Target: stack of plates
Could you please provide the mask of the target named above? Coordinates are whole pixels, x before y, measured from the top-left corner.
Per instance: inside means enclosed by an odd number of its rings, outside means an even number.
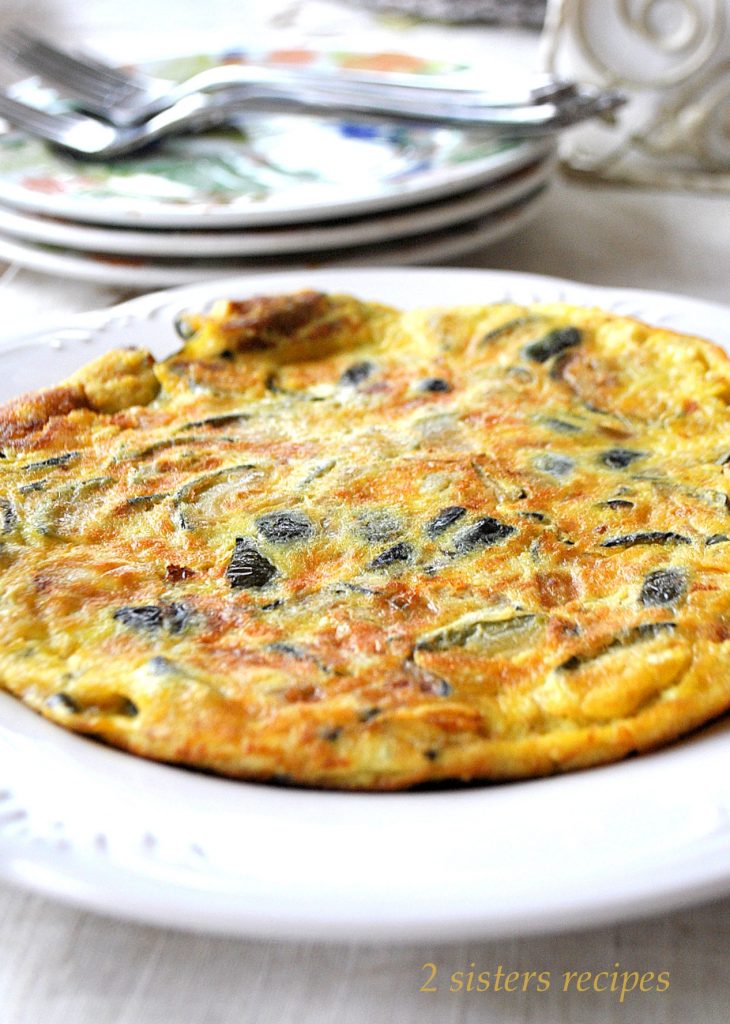
[[[0,133],[0,258],[33,269],[104,283],[143,288],[182,284],[232,273],[333,266],[436,263],[495,242],[526,224],[536,213],[555,165],[553,141],[516,141],[474,130],[381,124],[358,124],[345,120],[257,114],[226,130],[171,140],[144,154],[105,164],[76,162],[16,132]],[[155,74],[180,79],[222,61],[253,59],[238,53],[175,60],[147,67]],[[296,62],[377,68],[380,55],[317,54],[302,50]],[[54,94],[29,79],[15,87],[16,97],[49,108],[58,102]],[[410,71],[443,74],[450,68],[403,55]],[[254,54],[257,63],[281,63],[282,54]]]

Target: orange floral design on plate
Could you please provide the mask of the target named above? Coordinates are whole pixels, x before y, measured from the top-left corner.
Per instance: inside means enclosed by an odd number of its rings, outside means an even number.
[[[65,190],[65,186],[55,178],[44,176],[37,177],[25,177],[22,182],[23,187],[36,192],[50,195],[63,193]]]
[[[283,49],[270,52],[266,58],[266,62],[294,65],[304,65],[312,63],[315,59],[316,55],[313,51],[305,49]]]
[[[422,71],[429,66],[429,62],[423,58],[409,54],[383,51],[379,53],[369,54],[351,54],[345,55],[339,60],[340,65],[344,68],[390,72],[415,72]]]

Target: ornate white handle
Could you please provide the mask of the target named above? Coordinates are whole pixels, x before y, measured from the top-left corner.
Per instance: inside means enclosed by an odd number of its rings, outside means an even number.
[[[550,0],[543,42],[545,69],[622,89],[632,100],[611,125],[594,126],[570,136],[563,155],[567,165],[578,173],[646,184],[695,186],[711,190],[730,190],[730,0]]]

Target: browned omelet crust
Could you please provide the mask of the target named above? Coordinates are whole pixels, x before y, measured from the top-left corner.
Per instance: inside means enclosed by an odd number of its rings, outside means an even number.
[[[730,362],[711,343],[594,310],[560,304],[398,311],[348,297],[306,292],[220,304],[185,323],[190,337],[178,354],[159,364],[141,350],[111,351],[54,389],[18,399],[0,410],[0,677],[6,689],[55,722],[148,757],[241,777],[345,788],[393,789],[436,780],[512,779],[590,766],[656,747],[723,713],[730,704],[730,491]]]

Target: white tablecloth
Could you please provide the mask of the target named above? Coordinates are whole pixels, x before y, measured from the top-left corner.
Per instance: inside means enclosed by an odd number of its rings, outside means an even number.
[[[391,1021],[401,1024],[470,1024],[477,1021],[585,1024],[632,1021],[644,1024],[712,1024],[727,1021],[730,986],[727,949],[730,938],[730,899],[643,922],[569,935],[439,947],[433,943],[395,949],[228,940],[180,934],[103,919],[0,885],[0,1024],[275,1024],[360,1024]],[[556,185],[539,220],[509,241],[460,261],[462,265],[532,271],[601,284],[656,289],[730,303],[730,198],[589,187],[563,180]],[[240,19],[241,6],[226,0],[210,0],[204,5],[98,0],[73,5],[69,0],[26,0],[15,8],[26,19],[35,10],[39,26],[67,41],[78,31],[101,44],[143,36],[150,51],[174,29],[198,35],[201,47],[214,30],[220,39],[222,19]],[[603,970],[669,971],[670,987],[665,993],[632,993],[620,1004],[617,993],[563,993],[557,985],[545,993],[448,992],[422,993],[425,962],[436,963],[441,978],[474,965],[480,970],[530,971]],[[124,296],[116,290],[50,278],[10,267],[0,278],[2,332],[36,317],[109,305]],[[274,6],[281,26],[302,25],[324,13],[334,24],[340,16],[323,3],[249,4],[245,15],[270,18]]]

